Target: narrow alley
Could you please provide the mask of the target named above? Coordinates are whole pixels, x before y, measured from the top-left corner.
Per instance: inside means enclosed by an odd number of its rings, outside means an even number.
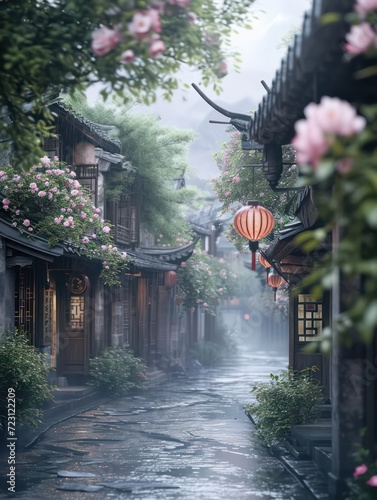
[[[180,378],[161,386],[149,388],[137,396],[114,400],[63,422],[50,429],[29,450],[17,452],[16,469],[16,497],[31,499],[142,499],[159,500],[192,499],[215,500],[236,497],[241,500],[263,499],[304,500],[311,498],[304,488],[252,435],[252,425],[243,410],[243,404],[251,401],[250,389],[258,382],[267,380],[269,374],[285,368],[287,364],[286,358],[274,353],[248,351],[212,370],[200,370],[193,376]]]

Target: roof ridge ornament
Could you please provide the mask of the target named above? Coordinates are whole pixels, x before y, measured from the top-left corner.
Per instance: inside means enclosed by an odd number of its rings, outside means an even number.
[[[225,116],[230,118],[230,122],[208,121],[211,123],[230,124],[234,126],[242,135],[242,149],[247,150],[252,150],[251,129],[253,121],[251,116],[246,114],[238,113],[226,110],[214,102],[209,98],[204,93],[196,84],[192,83],[191,85],[202,98],[205,101],[214,109]]]

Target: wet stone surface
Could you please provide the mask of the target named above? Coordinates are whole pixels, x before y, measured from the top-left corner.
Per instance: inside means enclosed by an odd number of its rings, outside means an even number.
[[[170,382],[160,387],[147,390],[140,396],[116,400],[72,418],[52,428],[30,449],[17,452],[16,493],[10,496],[28,499],[96,499],[201,500],[227,500],[236,496],[238,500],[307,500],[311,498],[303,486],[296,481],[277,459],[271,456],[252,434],[252,424],[243,412],[243,404],[251,401],[250,389],[258,382],[267,381],[270,373],[286,367],[287,360],[272,353],[243,353],[238,359],[230,361],[213,370],[199,371],[189,378]]]

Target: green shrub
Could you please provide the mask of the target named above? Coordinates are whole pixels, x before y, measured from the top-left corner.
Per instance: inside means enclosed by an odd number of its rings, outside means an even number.
[[[0,335],[0,414],[1,418],[6,420],[8,412],[8,390],[14,389],[15,399],[15,408],[16,422],[21,422],[29,424],[36,425],[40,422],[43,415],[42,407],[45,400],[52,396],[51,389],[47,382],[47,367],[44,355],[38,352],[36,348],[30,345],[25,333],[16,331],[13,333],[4,333]]]
[[[255,387],[250,391],[256,394],[256,402],[245,406],[245,411],[252,416],[256,423],[255,432],[263,443],[270,446],[278,443],[289,436],[291,427],[295,425],[304,424],[314,420],[318,415],[318,408],[322,398],[322,390],[317,380],[313,379],[312,374],[319,369],[314,367],[297,372],[290,370],[282,372],[281,376],[270,374],[271,381]]]
[[[133,390],[141,388],[145,380],[146,367],[143,361],[139,358],[135,357],[131,351],[118,347],[105,348],[101,355],[90,360],[90,375],[93,380],[94,385],[100,389],[108,392],[108,393],[117,397],[123,396],[129,393]]]
[[[217,343],[210,341],[201,341],[194,344],[190,350],[191,357],[197,360],[204,366],[209,367],[218,364],[222,360],[224,356],[223,347]]]

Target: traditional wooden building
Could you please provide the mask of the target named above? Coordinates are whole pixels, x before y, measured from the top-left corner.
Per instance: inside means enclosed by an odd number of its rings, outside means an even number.
[[[46,354],[53,382],[64,376],[72,385],[83,382],[88,377],[89,359],[97,355],[107,346],[128,346],[153,369],[164,356],[184,363],[186,326],[179,323],[178,307],[175,302],[176,272],[178,265],[191,256],[197,240],[182,248],[166,249],[140,248],[140,194],[131,189],[123,194],[119,201],[113,201],[106,196],[106,185],[113,173],[133,168],[121,153],[119,144],[108,136],[109,127],[103,127],[85,119],[57,100],[50,105],[56,117],[56,135],[45,140],[44,149],[50,158],[57,156],[74,170],[78,181],[90,189],[93,203],[101,209],[104,218],[112,223],[115,242],[120,251],[127,251],[131,264],[122,274],[120,287],[105,286],[99,278],[101,262],[78,255],[67,241],[50,248],[46,241],[39,237],[27,238],[9,224],[6,211],[0,212],[0,272],[2,285],[0,295],[0,328],[12,330],[15,326],[27,332],[33,345]]]

